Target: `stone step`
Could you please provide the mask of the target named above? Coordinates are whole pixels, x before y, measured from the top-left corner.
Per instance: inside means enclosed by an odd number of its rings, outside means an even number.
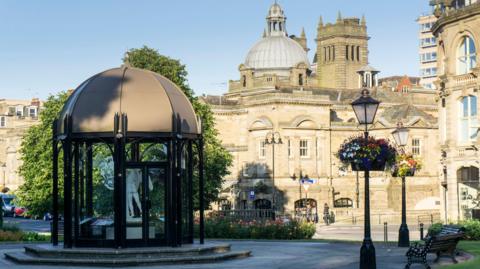
[[[250,251],[229,251],[231,252],[219,253],[215,253],[202,255],[186,256],[158,257],[143,257],[139,258],[135,257],[121,257],[99,258],[85,258],[79,257],[75,258],[69,257],[40,257],[24,252],[19,252],[5,253],[6,258],[19,264],[42,265],[59,265],[82,266],[103,266],[114,267],[148,265],[157,264],[174,264],[197,263],[206,263],[217,262],[231,259],[249,257],[251,253]]]
[[[137,258],[159,258],[185,256],[194,256],[225,253],[230,251],[230,244],[216,244],[214,245],[194,245],[190,246],[188,245],[176,248],[166,247],[136,248],[119,249],[101,248],[79,248],[65,249],[61,247],[53,247],[49,245],[45,245],[25,246],[25,252],[31,256],[35,256],[45,258],[85,258],[108,259],[114,257]]]

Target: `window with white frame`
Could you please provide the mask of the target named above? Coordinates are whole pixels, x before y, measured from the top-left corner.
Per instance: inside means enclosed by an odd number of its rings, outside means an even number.
[[[17,106],[16,109],[16,116],[23,117],[23,112],[24,114],[23,108],[24,110],[23,106]]]
[[[466,142],[478,139],[477,138],[478,131],[477,108],[477,97],[470,95],[462,98],[460,104],[460,117],[459,140],[462,142]]]
[[[421,155],[421,140],[418,138],[413,138],[412,141],[412,154],[417,156]]]
[[[6,127],[6,117],[4,116],[0,116],[0,127]]]
[[[476,49],[474,41],[471,37],[467,36],[464,36],[460,45],[457,50],[457,74],[459,75],[468,73],[473,68],[476,66]]]
[[[309,157],[309,141],[305,139],[301,139],[299,145],[300,158],[301,157]]]
[[[30,107],[29,110],[29,116],[33,118],[37,117],[37,108],[35,107]]]
[[[259,141],[259,145],[258,152],[259,158],[265,158],[266,156],[266,145],[265,140],[261,140]]]

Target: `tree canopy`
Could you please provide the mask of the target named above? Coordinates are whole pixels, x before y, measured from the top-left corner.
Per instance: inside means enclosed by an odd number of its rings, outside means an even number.
[[[68,96],[67,92],[61,92],[54,96],[50,96],[44,104],[39,116],[40,124],[30,127],[25,134],[23,138],[20,151],[21,155],[22,164],[19,169],[20,175],[24,178],[24,182],[16,192],[18,201],[21,205],[26,207],[32,215],[36,215],[40,216],[46,212],[51,212],[52,204],[52,144],[52,125],[55,118],[57,118]],[[63,174],[62,165],[60,160],[59,165],[59,175]],[[59,200],[63,201],[63,190],[60,188]],[[59,180],[59,186],[63,185],[62,177],[60,175]],[[63,202],[60,202],[60,208],[63,208]]]

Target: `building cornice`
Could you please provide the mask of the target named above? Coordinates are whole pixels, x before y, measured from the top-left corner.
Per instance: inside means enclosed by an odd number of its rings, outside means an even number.
[[[461,8],[462,9],[451,9],[442,14],[442,15],[432,27],[432,31],[433,35],[437,36],[438,32],[447,25],[452,23],[466,19],[476,15],[480,15],[480,2]]]

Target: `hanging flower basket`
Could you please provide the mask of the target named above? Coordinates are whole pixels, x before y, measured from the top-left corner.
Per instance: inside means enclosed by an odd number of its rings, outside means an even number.
[[[394,165],[397,152],[395,148],[390,144],[388,140],[382,139],[376,139],[373,137],[369,137],[367,142],[363,136],[357,136],[346,140],[340,147],[339,151],[337,152],[337,156],[344,165],[351,165],[353,171],[363,171],[366,169],[370,171],[384,171],[386,167],[390,167]]]
[[[411,169],[413,170],[411,170],[405,171],[407,172],[403,175],[409,177],[416,175],[415,174],[415,170]],[[392,173],[392,177],[401,177],[403,176],[399,176],[398,168],[397,170],[393,170]]]
[[[392,176],[395,177],[399,177],[414,176],[414,175],[416,171],[421,169],[422,166],[420,161],[417,157],[416,159],[412,154],[406,154],[405,153],[397,155],[395,164],[392,167]]]
[[[365,169],[368,169],[370,171],[384,171],[386,166],[386,163],[384,162],[376,162],[364,164],[362,163],[356,163],[352,162],[351,165],[353,171],[365,171]]]

